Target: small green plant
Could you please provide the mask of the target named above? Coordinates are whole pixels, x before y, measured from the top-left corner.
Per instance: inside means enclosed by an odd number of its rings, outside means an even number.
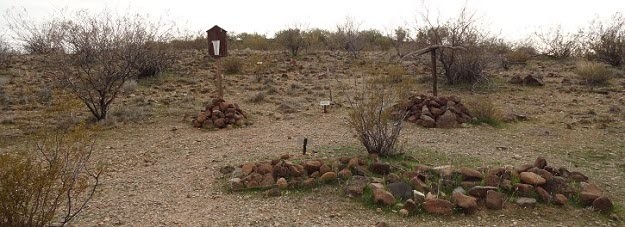
[[[223,64],[224,73],[230,75],[240,73],[242,70],[243,63],[241,59],[233,57],[232,57],[224,59]]]
[[[494,127],[499,127],[502,123],[502,117],[500,111],[496,107],[490,98],[478,100],[468,100],[466,103],[467,109],[468,107],[470,113],[473,117],[471,123],[475,124],[479,124],[484,123],[490,125]]]
[[[578,76],[579,79],[583,81],[586,85],[591,86],[601,86],[609,84],[610,79],[614,78],[614,72],[605,65],[599,63],[589,62],[581,62],[577,64],[575,72]]]

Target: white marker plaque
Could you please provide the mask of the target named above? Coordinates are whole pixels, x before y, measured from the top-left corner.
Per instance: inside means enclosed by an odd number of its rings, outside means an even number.
[[[323,106],[329,106],[330,105],[330,101],[320,101],[320,105]]]

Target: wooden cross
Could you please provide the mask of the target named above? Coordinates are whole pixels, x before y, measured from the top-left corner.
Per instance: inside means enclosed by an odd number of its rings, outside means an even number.
[[[466,50],[466,48],[458,46],[440,45],[434,45],[406,54],[403,58],[402,56],[402,60],[407,57],[412,56],[419,56],[424,54],[430,52],[431,56],[432,71],[433,89],[433,96],[437,97],[437,74],[436,63],[437,65],[436,53],[437,49],[441,48],[445,48],[455,50]]]

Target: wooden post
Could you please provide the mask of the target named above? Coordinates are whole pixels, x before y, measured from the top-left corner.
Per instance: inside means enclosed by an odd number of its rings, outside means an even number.
[[[218,98],[223,99],[223,90],[221,68],[221,58],[216,58],[216,65],[217,63],[216,72],[217,85],[218,93]]]
[[[433,88],[433,96],[436,97],[437,95],[437,74],[436,61],[437,63],[436,54],[436,48],[432,49],[430,53],[431,53],[432,70]]]
[[[304,138],[303,143],[303,155],[306,155],[307,139],[308,138]]]

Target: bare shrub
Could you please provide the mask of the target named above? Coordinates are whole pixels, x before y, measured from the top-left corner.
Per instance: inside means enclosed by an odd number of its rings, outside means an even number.
[[[418,38],[421,40],[417,43],[424,43],[427,45],[446,45],[450,46],[463,47],[465,50],[444,48],[438,50],[438,58],[444,70],[444,75],[448,84],[467,83],[475,83],[485,78],[484,70],[489,60],[486,56],[487,54],[487,47],[492,43],[494,38],[490,37],[479,29],[475,17],[475,13],[469,12],[467,8],[463,7],[458,16],[438,25],[433,25],[425,14],[424,18],[429,25],[424,28],[419,28]]]
[[[605,65],[599,63],[589,62],[579,62],[576,67],[575,73],[577,74],[579,79],[583,81],[586,85],[591,86],[605,85],[609,83],[609,80],[614,77],[614,72]]]
[[[387,34],[387,37],[389,37],[391,41],[391,43],[398,57],[401,58],[403,57],[405,53],[404,50],[406,42],[409,40],[409,33],[407,29],[401,26],[394,29],[392,34]]]
[[[154,41],[147,41],[141,48],[143,51],[143,53],[138,55],[134,62],[132,66],[136,73],[137,78],[139,79],[151,77],[158,75],[170,67],[174,62],[174,56],[169,46],[162,43],[152,42]],[[147,37],[147,40],[151,40],[152,38]]]
[[[8,42],[7,43],[3,36],[2,38],[0,35],[0,69],[3,69],[9,66],[10,61],[14,53],[11,47]]]
[[[384,83],[371,83],[365,81],[361,90],[354,86],[353,96],[350,96],[345,90],[350,107],[348,118],[348,124],[354,131],[358,139],[363,145],[368,153],[386,156],[401,152],[398,142],[403,126],[404,118],[408,115],[404,108],[397,108],[396,104],[400,102],[406,95],[406,89],[399,89],[396,92]]]
[[[145,50],[143,49],[150,38],[144,26],[144,18],[138,16],[127,16],[113,17],[110,13],[90,14],[86,12],[79,12],[77,16],[80,20],[72,23],[67,34],[67,47],[71,54],[67,55],[66,64],[63,68],[61,75],[64,85],[86,105],[97,121],[105,120],[110,106],[118,95],[126,82],[133,77],[135,72],[133,68],[137,63],[139,59],[145,59]]]
[[[537,51],[536,50],[531,44],[532,43],[521,43],[513,46],[511,52],[510,50],[507,54],[506,52],[506,58],[509,62],[514,63],[525,63],[533,57],[537,55]]]
[[[354,19],[350,17],[346,17],[345,21],[341,24],[337,25],[337,30],[334,35],[334,45],[339,49],[347,51],[355,58],[358,57],[359,52],[364,48],[364,41],[360,31],[360,23],[357,23]]]
[[[542,30],[544,31],[539,32],[535,32],[536,41],[538,52],[542,55],[556,59],[565,59],[570,57],[577,53],[580,49],[580,42],[581,34],[577,33],[572,33],[564,31],[560,25]]]
[[[275,34],[275,41],[281,45],[289,50],[292,56],[297,56],[299,51],[305,44],[303,36],[303,32],[297,27],[291,28],[279,31]]]
[[[590,55],[597,60],[614,66],[618,66],[622,65],[625,59],[625,17],[620,13],[616,13],[612,17],[607,24],[598,20],[593,21],[587,35],[587,45],[590,51]]]
[[[102,165],[94,166],[90,163],[93,149],[93,143],[85,140],[75,132],[69,136],[58,134],[39,143],[35,148],[14,152],[8,152],[0,154],[0,205],[0,226],[49,226],[55,217],[61,216],[59,224],[64,225],[74,219],[86,206],[91,199],[100,183],[100,177],[104,170]]]
[[[36,22],[27,16],[27,12],[25,8],[21,11],[7,11],[5,17],[8,23],[8,27],[12,32],[15,39],[21,43],[23,48],[27,53],[34,54],[40,54],[63,53],[64,49],[63,42],[67,34],[70,22],[58,16],[53,16],[48,20],[44,22]]]

